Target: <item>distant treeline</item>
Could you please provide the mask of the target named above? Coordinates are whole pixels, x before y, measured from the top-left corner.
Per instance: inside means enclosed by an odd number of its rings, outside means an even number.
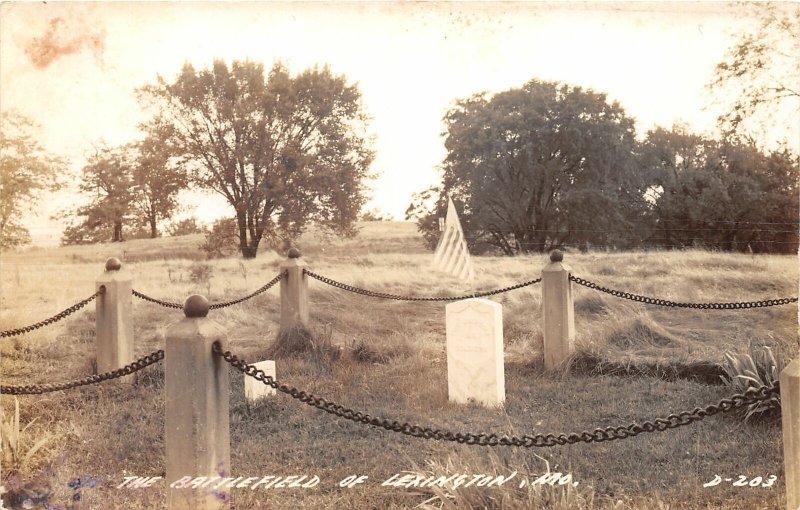
[[[668,249],[689,247],[759,253],[795,253],[798,249],[798,181],[800,166],[798,156],[786,148],[766,151],[747,138],[730,134],[719,141],[695,134],[680,126],[651,130],[642,138],[636,136],[634,122],[617,103],[608,101],[606,95],[573,86],[533,80],[523,86],[490,96],[480,94],[460,101],[445,115],[447,156],[444,161],[441,184],[415,195],[406,217],[415,219],[429,246],[435,246],[439,236],[438,218],[445,216],[448,195],[454,200],[471,250],[478,253],[492,250],[507,254],[542,252],[562,247],[627,249],[647,247]]]

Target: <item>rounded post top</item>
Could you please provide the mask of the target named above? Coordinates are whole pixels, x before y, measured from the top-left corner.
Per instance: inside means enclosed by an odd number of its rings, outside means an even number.
[[[294,259],[302,257],[300,252],[297,248],[293,247],[289,249],[287,254],[289,259]]]
[[[185,301],[183,308],[186,318],[199,318],[207,316],[210,308],[210,304],[207,298],[202,295],[196,294],[188,297]]]
[[[105,264],[105,270],[108,271],[117,271],[121,269],[121,262],[118,258],[114,257],[110,257],[112,258],[108,258]]]
[[[562,262],[564,257],[563,253],[559,250],[555,250],[550,253],[550,258],[551,262]]]

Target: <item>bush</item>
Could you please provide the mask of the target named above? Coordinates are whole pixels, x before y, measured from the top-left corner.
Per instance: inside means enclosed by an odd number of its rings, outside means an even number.
[[[378,221],[391,221],[392,217],[386,214],[381,213],[376,207],[370,210],[363,213],[360,218],[361,221],[369,222]]]
[[[723,367],[727,375],[722,378],[735,393],[743,393],[750,387],[774,386],[777,382],[784,364],[780,358],[776,359],[770,347],[764,346],[757,350],[751,345],[748,353],[725,353],[725,359],[723,363]],[[762,420],[773,420],[780,416],[780,396],[774,395],[769,399],[748,405],[744,416],[745,422],[751,419]]]
[[[189,267],[190,279],[192,282],[197,283],[207,284],[210,280],[213,273],[213,269],[210,265],[202,263],[194,263]]]
[[[238,233],[236,220],[232,218],[223,218],[215,221],[211,227],[206,233],[205,241],[199,248],[206,253],[209,258],[222,258],[230,256],[238,250]]]
[[[168,234],[172,237],[203,233],[204,229],[198,223],[198,219],[194,216],[171,224],[167,229]]]

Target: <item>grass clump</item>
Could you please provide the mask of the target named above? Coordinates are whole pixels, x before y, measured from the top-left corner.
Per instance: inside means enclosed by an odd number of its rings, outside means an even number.
[[[763,346],[757,349],[751,344],[748,353],[725,353],[723,367],[726,373],[721,377],[734,393],[743,393],[749,388],[757,388],[763,386],[774,386],[778,381],[780,372],[785,367],[781,356],[776,357],[769,346]],[[744,421],[776,421],[780,416],[780,396],[775,394],[771,398],[751,404],[744,410]]]
[[[0,443],[2,446],[3,466],[10,466],[15,469],[24,470],[33,459],[35,454],[47,444],[51,440],[51,436],[47,434],[35,441],[29,446],[25,447],[27,436],[26,432],[38,418],[35,418],[22,428],[20,426],[20,411],[18,399],[14,398],[14,412],[7,420],[4,416],[0,408]]]
[[[320,331],[314,332],[302,326],[298,326],[292,330],[281,332],[267,351],[265,359],[276,359],[292,357],[302,357],[314,365],[321,367],[328,367],[341,358],[342,352],[341,347],[334,345],[332,341],[332,327],[324,326]]]
[[[386,364],[397,358],[407,358],[413,355],[413,348],[408,342],[401,340],[387,347],[377,345],[368,342],[363,339],[357,340],[354,339],[350,347],[350,355],[353,360],[359,363],[372,364]]]

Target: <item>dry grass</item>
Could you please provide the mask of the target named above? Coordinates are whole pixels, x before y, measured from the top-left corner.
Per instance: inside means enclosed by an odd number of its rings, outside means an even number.
[[[580,373],[553,377],[542,372],[540,289],[528,288],[493,297],[504,306],[507,403],[499,411],[447,403],[443,304],[387,302],[345,293],[311,280],[312,329],[321,340],[319,352],[278,358],[279,379],[373,415],[457,430],[519,434],[584,430],[644,420],[720,400],[729,390],[670,375],[682,367],[723,363],[725,351],[749,353],[750,346],[767,345],[787,361],[799,355],[796,306],[728,312],[662,309],[621,300],[585,288],[575,287],[577,343],[582,356],[593,361]],[[683,429],[616,442],[527,451],[427,442],[349,423],[280,396],[255,406],[245,405],[241,374],[232,375],[231,436],[234,476],[318,474],[323,482],[312,490],[234,491],[234,508],[409,508],[425,503],[428,508],[585,508],[590,509],[711,508],[744,509],[785,507],[780,429],[768,424],[744,424],[738,417],[715,417]],[[51,437],[23,468],[25,478],[46,472],[54,491],[53,502],[64,504],[74,493],[66,484],[74,477],[90,475],[101,481],[97,488],[82,490],[84,508],[157,508],[164,504],[163,485],[131,492],[113,488],[126,476],[164,475],[162,368],[149,368],[134,388],[108,384],[39,397],[21,397],[20,422],[32,424],[22,441],[34,445],[37,437]],[[256,260],[200,260],[199,235],[108,245],[35,250],[2,254],[0,330],[40,321],[92,293],[106,256],[122,256],[137,289],[152,296],[179,302],[192,293],[204,293],[213,301],[234,298],[254,290],[277,274],[281,256],[262,252]],[[639,253],[568,253],[565,258],[575,274],[608,287],[680,301],[736,301],[797,295],[796,257],[743,255],[687,251]],[[379,291],[418,295],[467,293],[475,290],[433,269],[412,224],[368,223],[356,239],[341,241],[307,235],[298,244],[314,272]],[[61,323],[0,343],[0,370],[3,384],[69,380],[83,376],[92,368],[94,304]],[[439,492],[379,486],[382,480],[402,471],[445,472],[452,469],[478,473],[542,472],[547,468],[573,475],[578,487],[493,488]],[[210,314],[228,329],[230,349],[253,361],[263,359],[277,335],[278,287],[250,301]],[[546,256],[476,258],[476,289],[497,288],[538,276]],[[136,300],[134,304],[137,356],[163,347],[163,332],[181,313]],[[722,477],[779,475],[774,488],[701,487],[719,473]],[[354,474],[368,474],[369,481],[353,489],[338,488],[337,481]],[[620,368],[612,375],[596,375],[602,366]],[[13,413],[13,401],[3,397],[3,410]]]

